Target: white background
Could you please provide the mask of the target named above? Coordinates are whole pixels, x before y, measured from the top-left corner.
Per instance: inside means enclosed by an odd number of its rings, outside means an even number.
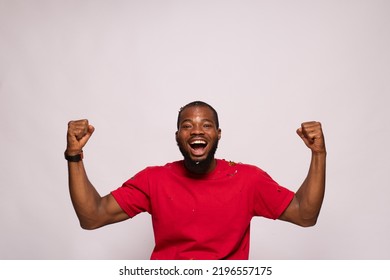
[[[296,191],[307,174],[310,153],[295,132],[302,121],[319,120],[323,124],[328,151],[327,187],[326,196],[318,224],[311,228],[300,228],[291,224],[259,218],[252,219],[250,259],[390,259],[389,123],[390,55],[390,2],[385,0],[271,1],[252,0],[228,1],[86,1],[0,0],[0,259],[148,259],[153,247],[153,236],[150,215],[142,214],[129,221],[93,231],[81,230],[70,202],[67,185],[67,169],[63,154],[65,149],[67,121],[86,117],[97,129],[85,149],[85,163],[90,179],[102,195],[118,187],[135,173],[150,165],[159,165],[181,158],[174,139],[177,113],[182,105],[195,100],[204,100],[214,106],[219,113],[223,136],[216,157],[258,165],[281,184]]]

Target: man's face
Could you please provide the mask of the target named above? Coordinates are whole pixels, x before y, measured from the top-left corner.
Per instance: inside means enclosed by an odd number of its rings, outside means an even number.
[[[221,130],[216,127],[215,118],[212,110],[206,106],[193,106],[185,109],[181,112],[179,120],[179,127],[176,133],[176,140],[180,150],[186,160],[198,164],[206,161],[210,161],[214,159],[214,155],[217,148],[218,142],[221,136]]]

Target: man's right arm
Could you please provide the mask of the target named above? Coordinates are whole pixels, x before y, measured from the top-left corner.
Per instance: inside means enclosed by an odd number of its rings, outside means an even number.
[[[107,196],[101,197],[89,180],[86,173],[84,165],[82,160],[78,161],[68,161],[69,189],[72,202],[78,218],[80,222],[81,227],[85,229],[93,229],[128,219],[129,217],[120,207],[112,195],[108,194]],[[88,124],[88,120],[79,120],[77,121],[72,121],[68,123],[67,142],[67,146],[65,154],[69,156],[74,156],[82,153],[82,150],[85,145],[94,131],[94,127]]]

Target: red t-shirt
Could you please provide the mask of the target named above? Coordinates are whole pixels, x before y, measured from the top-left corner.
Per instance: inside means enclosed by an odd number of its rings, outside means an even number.
[[[276,219],[282,214],[292,200],[294,193],[278,184],[266,173],[257,167],[250,165],[230,162],[223,160],[218,160],[214,171],[206,175],[194,177],[185,169],[183,161],[179,161],[156,167],[149,167],[140,172],[126,182],[112,194],[123,210],[131,217],[145,211],[151,214],[152,218],[155,240],[155,246],[150,259],[199,259],[203,260],[220,259],[249,259],[250,222],[253,216],[262,216],[267,218]]]

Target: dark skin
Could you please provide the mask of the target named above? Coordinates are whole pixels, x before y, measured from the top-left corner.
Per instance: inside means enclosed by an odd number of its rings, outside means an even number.
[[[319,214],[324,196],[325,188],[326,148],[320,122],[306,122],[296,131],[311,152],[311,161],[308,173],[304,181],[296,193],[290,204],[279,219],[306,227],[315,225]],[[188,171],[196,177],[214,171],[216,164],[213,147],[221,137],[221,130],[216,127],[214,116],[210,108],[206,106],[195,106],[184,109],[181,113],[179,121],[179,128],[176,134],[176,141],[185,157],[185,165]],[[77,162],[68,162],[69,186],[72,202],[82,228],[87,229],[93,229],[128,219],[129,217],[120,207],[111,194],[101,197],[89,180],[84,167],[83,161]],[[67,136],[67,148],[65,153],[69,155],[75,155],[80,153],[94,132],[94,127],[88,123],[88,120],[69,121]]]
[[[209,108],[204,106],[198,106],[194,107],[190,107],[181,112],[178,131],[176,133],[176,140],[180,150],[184,156],[186,169],[195,174],[206,174],[210,172],[215,168],[216,163],[214,156],[217,144],[221,137],[221,130],[216,127],[214,116]]]
[[[317,221],[323,201],[325,190],[326,164],[326,150],[324,137],[322,129],[321,123],[312,121],[308,122],[302,123],[300,128],[297,129],[297,133],[306,145],[311,151],[311,160],[308,173],[304,181],[298,190],[289,206],[279,218],[281,220],[287,221],[302,226],[306,227],[315,225]]]

